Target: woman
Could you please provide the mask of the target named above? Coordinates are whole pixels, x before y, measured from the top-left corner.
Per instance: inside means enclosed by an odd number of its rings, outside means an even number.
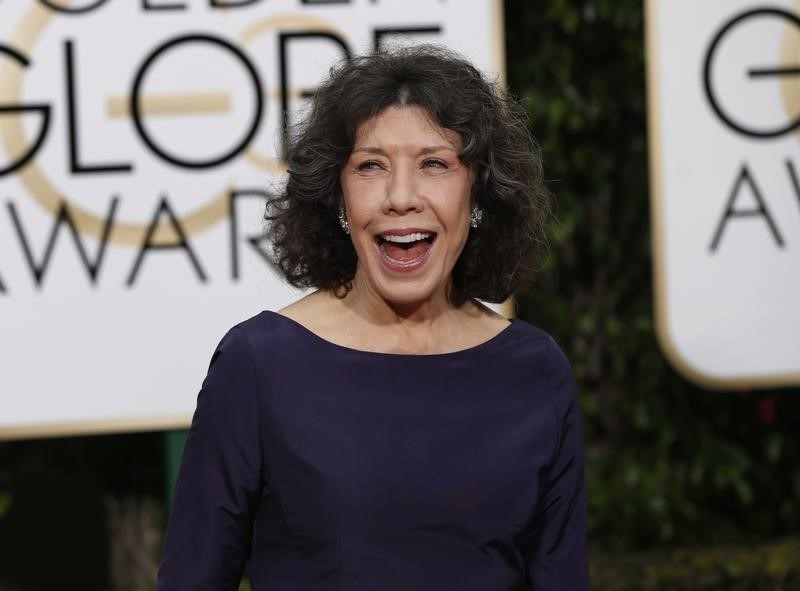
[[[521,109],[463,59],[441,49],[422,47],[355,59],[335,70],[316,94],[312,110],[288,154],[289,173],[285,191],[268,206],[276,265],[292,284],[318,290],[278,312],[264,312],[232,329],[219,345],[202,388],[184,454],[166,537],[158,590],[236,589],[246,560],[254,590],[423,590],[588,589],[581,425],[573,378],[567,361],[549,336],[521,320],[510,322],[477,301],[501,302],[528,282],[541,236],[545,209],[540,164]]]

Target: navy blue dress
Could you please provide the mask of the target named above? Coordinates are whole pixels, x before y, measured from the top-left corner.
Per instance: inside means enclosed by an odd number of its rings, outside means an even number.
[[[548,334],[518,319],[491,340],[463,351],[426,356],[358,351],[328,342],[292,320],[272,312],[265,312],[234,327],[220,342],[200,391],[177,482],[158,580],[158,591],[237,590],[246,561],[253,591],[491,591],[527,589],[565,591],[590,589],[586,551],[586,507],[580,413],[570,366]]]

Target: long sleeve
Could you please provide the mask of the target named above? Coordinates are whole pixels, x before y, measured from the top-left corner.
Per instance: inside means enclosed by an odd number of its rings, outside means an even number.
[[[551,341],[549,346],[550,384],[556,427],[553,456],[541,475],[539,498],[528,540],[528,577],[534,591],[584,591],[590,589],[590,583],[586,542],[586,524],[587,516],[583,445],[580,409],[573,375],[568,362],[556,344]]]
[[[238,589],[244,566],[250,552],[252,523],[259,504],[261,485],[262,462],[258,428],[259,418],[256,378],[252,352],[246,336],[240,329],[234,328],[223,338],[214,354],[200,392],[180,467],[165,539],[157,586],[157,591],[225,591]]]

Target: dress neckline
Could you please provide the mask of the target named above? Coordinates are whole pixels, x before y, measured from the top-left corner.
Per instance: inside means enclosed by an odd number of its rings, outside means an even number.
[[[283,321],[298,332],[305,335],[321,344],[350,354],[380,356],[390,358],[439,359],[479,352],[492,347],[509,336],[513,328],[521,321],[515,318],[509,321],[508,325],[499,332],[487,340],[472,346],[454,351],[439,353],[424,353],[420,354],[410,353],[397,353],[374,351],[359,349],[338,344],[322,337],[297,321],[274,311],[266,310],[267,313]]]

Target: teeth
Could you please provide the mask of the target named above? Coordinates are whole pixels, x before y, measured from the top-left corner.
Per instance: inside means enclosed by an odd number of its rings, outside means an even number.
[[[429,233],[411,233],[404,235],[382,235],[382,237],[385,241],[397,243],[409,243],[429,238],[432,235]]]

